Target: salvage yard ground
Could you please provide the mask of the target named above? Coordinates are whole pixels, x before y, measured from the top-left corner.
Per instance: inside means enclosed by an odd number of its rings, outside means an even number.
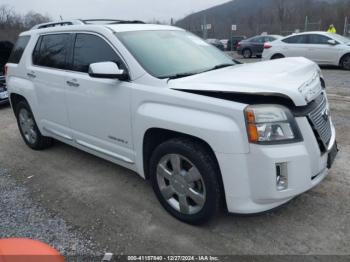
[[[13,113],[9,107],[0,107],[0,237],[33,237],[43,240],[56,247],[65,254],[89,254],[107,251],[119,254],[212,254],[220,255],[243,254],[350,254],[350,79],[350,73],[334,68],[324,68],[323,73],[326,78],[333,117],[337,130],[339,147],[341,151],[330,174],[323,183],[279,209],[259,215],[249,216],[229,215],[223,212],[210,224],[200,227],[189,226],[176,220],[166,213],[156,199],[149,183],[144,181],[135,174],[123,168],[63,144],[58,142],[51,149],[40,152],[33,151],[26,147],[20,136]]]

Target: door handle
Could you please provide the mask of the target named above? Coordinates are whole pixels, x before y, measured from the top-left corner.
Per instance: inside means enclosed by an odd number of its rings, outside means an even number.
[[[81,84],[72,81],[68,81],[66,82],[68,86],[75,87],[79,87],[80,85]]]
[[[27,76],[31,78],[36,78],[36,76],[34,72],[29,72],[31,73],[27,73]]]

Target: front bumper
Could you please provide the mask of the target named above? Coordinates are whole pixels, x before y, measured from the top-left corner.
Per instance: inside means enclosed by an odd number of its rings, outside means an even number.
[[[317,185],[327,176],[328,172],[327,164],[328,158],[328,153],[322,153],[319,146],[312,129],[306,117],[295,118],[303,135],[304,141],[293,144],[276,145],[268,146],[251,144],[249,154],[226,155],[224,154],[217,154],[218,160],[221,168],[228,210],[233,213],[248,214],[257,213],[269,210],[285,203],[297,196],[311,189]],[[286,190],[278,191],[276,184],[276,165],[281,163],[285,164],[288,176],[288,186]],[[335,144],[335,129],[332,123],[332,137],[329,146],[329,151]]]

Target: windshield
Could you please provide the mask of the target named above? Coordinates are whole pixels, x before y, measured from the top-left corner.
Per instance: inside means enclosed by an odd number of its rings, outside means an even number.
[[[137,31],[116,33],[117,36],[148,73],[158,78],[171,78],[182,77],[235,64],[230,57],[216,48],[204,41],[200,38],[186,31],[170,31],[160,30],[158,31]]]
[[[332,34],[331,37],[337,41],[343,43],[347,44],[350,43],[350,39],[340,35],[336,34]]]

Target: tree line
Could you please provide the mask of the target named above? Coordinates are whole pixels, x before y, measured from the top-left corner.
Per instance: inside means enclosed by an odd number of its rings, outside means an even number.
[[[326,30],[330,24],[334,24],[340,34],[350,30],[350,25],[344,31],[345,17],[350,18],[350,0],[254,0],[234,0],[227,3],[196,13],[192,14],[177,22],[177,25],[200,35],[202,35],[201,25],[206,24],[211,24],[211,30],[208,30],[208,37],[217,38],[228,38],[231,34],[251,36],[265,32],[272,34],[277,34],[286,35],[295,32],[295,31]],[[232,24],[237,25],[237,31],[231,32],[231,26]]]
[[[35,25],[41,23],[47,22],[51,20],[51,19],[48,15],[44,15],[33,11],[31,11],[23,15],[18,13],[11,7],[7,5],[0,5],[0,41],[8,41],[14,43],[17,38],[19,33],[29,29]]]

